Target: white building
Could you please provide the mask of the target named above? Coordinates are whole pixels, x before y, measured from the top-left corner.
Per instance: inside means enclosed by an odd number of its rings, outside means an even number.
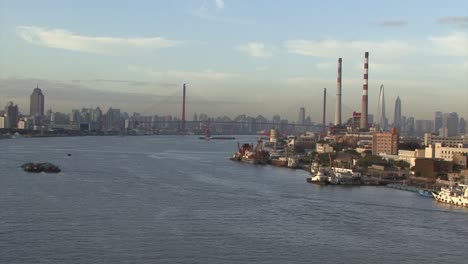
[[[424,158],[425,156],[425,149],[417,149],[413,151],[411,150],[399,150],[398,153],[398,160],[402,160],[409,163],[411,167],[415,166],[415,160],[418,158]]]
[[[32,129],[33,125],[33,120],[30,118],[22,118],[18,121],[17,126],[17,128],[20,129]]]
[[[466,145],[462,144],[458,144],[458,146],[454,147],[445,147],[440,143],[436,143],[427,147],[426,146],[425,157],[428,158],[437,158],[442,159],[448,161],[452,161],[453,159],[453,155],[456,153],[464,154],[468,154],[468,148]]]
[[[334,150],[332,146],[327,143],[317,143],[316,145],[316,149],[317,153],[329,153],[334,152]]]
[[[6,117],[2,116],[0,116],[0,128],[7,128],[5,127],[6,123]]]
[[[428,146],[432,145],[436,143],[442,143],[443,145],[450,146],[457,146],[460,144],[468,144],[468,136],[459,136],[453,137],[437,136],[433,135],[430,133],[425,133],[424,136],[424,146]]]

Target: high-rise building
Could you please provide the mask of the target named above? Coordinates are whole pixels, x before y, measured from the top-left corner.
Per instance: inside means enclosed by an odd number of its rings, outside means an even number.
[[[415,135],[419,137],[425,136],[423,135],[426,133],[431,133],[433,130],[434,125],[434,121],[432,120],[416,120],[415,123]]]
[[[273,116],[272,121],[275,125],[277,125],[281,122],[281,118],[279,114],[278,116],[277,114]]]
[[[33,92],[30,97],[30,116],[37,116],[41,117],[44,116],[44,96],[40,88],[37,86],[33,91]]]
[[[110,107],[106,113],[105,118],[105,129],[108,130],[116,130],[116,131],[120,130],[122,126],[121,117],[121,113],[120,109],[114,109]],[[171,119],[167,121],[172,121],[172,116]]]
[[[15,128],[17,127],[17,123],[19,119],[19,115],[18,106],[13,104],[13,102],[9,101],[11,102],[8,102],[5,108],[5,118],[6,116],[5,128]]]
[[[460,117],[459,126],[459,133],[460,135],[464,135],[466,132],[466,123],[463,117],[461,119]]]
[[[299,109],[298,120],[298,124],[299,124],[303,125],[305,120],[305,109],[306,108],[302,107]]]
[[[443,115],[442,112],[438,111],[439,112],[435,112],[434,117],[434,131],[432,131],[436,134],[439,134],[439,130],[442,126],[443,119]]]
[[[399,130],[397,131],[401,131],[401,125],[402,121],[401,114],[401,101],[399,97],[400,96],[398,96],[395,102],[394,112],[394,116],[393,127],[397,129]]]
[[[385,104],[384,89],[384,85],[381,85],[380,88],[378,103],[377,115],[377,119],[378,125],[381,130],[386,131],[387,129],[387,121],[385,109]]]
[[[459,131],[458,124],[459,126],[459,121],[458,114],[455,112],[451,112],[453,113],[446,113],[443,115],[442,126],[443,127],[447,128],[447,135],[448,137],[452,137],[458,135]]]

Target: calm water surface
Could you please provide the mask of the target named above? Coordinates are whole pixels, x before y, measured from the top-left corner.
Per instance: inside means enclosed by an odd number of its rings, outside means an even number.
[[[99,137],[43,138],[0,140],[0,263],[464,263],[468,257],[468,209],[446,206],[412,193],[381,187],[321,187],[305,183],[306,172],[263,166],[255,166],[233,162],[228,159],[237,146],[236,141],[202,141],[194,137],[151,136],[147,137]],[[20,164],[31,161],[55,163],[63,169],[59,174],[29,174],[21,171]],[[253,142],[254,138],[240,137],[240,143]]]

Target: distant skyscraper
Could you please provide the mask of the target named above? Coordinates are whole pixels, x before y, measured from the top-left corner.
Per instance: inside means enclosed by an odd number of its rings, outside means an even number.
[[[305,108],[303,107],[302,106],[299,110],[298,120],[298,124],[299,124],[303,125],[305,120]]]
[[[379,126],[381,130],[386,131],[387,129],[387,121],[385,109],[384,87],[384,86],[385,85],[381,85],[380,88],[378,103],[377,116],[377,121]]]
[[[435,134],[439,134],[439,130],[442,126],[443,121],[443,117],[442,112],[441,112],[437,111],[439,112],[435,112],[434,119],[434,132]]]
[[[11,102],[8,102],[5,108],[5,113],[6,117],[5,128],[15,128],[17,127],[17,123],[19,119],[19,115],[18,106],[13,104],[13,102],[9,101]]]
[[[443,118],[442,127],[446,127],[447,129],[447,135],[448,137],[457,136],[459,132],[459,127],[458,129],[459,121],[458,114],[455,112],[451,112],[453,113],[445,113],[443,116]]]
[[[432,120],[416,120],[415,123],[415,135],[420,137],[424,136],[425,133],[430,133],[433,131],[434,121]]]
[[[281,122],[281,118],[280,115],[274,115],[272,119],[272,122],[276,125],[277,125]]]
[[[461,119],[460,117],[459,126],[459,134],[464,135],[466,132],[466,123],[463,117]]]
[[[33,92],[30,97],[30,116],[40,116],[40,117],[44,116],[44,96],[40,88],[37,86],[33,91]]]
[[[395,102],[394,115],[393,127],[397,129],[399,130],[397,131],[401,131],[401,125],[402,121],[401,114],[401,101],[399,97],[400,96],[398,96]]]

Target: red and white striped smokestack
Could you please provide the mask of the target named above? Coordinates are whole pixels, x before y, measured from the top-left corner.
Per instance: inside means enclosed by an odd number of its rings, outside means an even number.
[[[363,93],[362,96],[362,106],[361,117],[360,128],[363,129],[367,130],[368,126],[368,70],[369,56],[369,52],[365,52],[364,71]]]
[[[337,100],[336,102],[335,119],[334,125],[337,126],[337,125],[341,125],[342,121],[341,114],[341,90],[342,86],[341,83],[342,73],[341,75],[342,69],[342,58],[339,58],[338,61],[338,67],[337,86],[337,92],[336,96]]]
[[[185,131],[185,121],[186,123],[185,116],[185,111],[186,95],[186,84],[183,84],[183,97],[182,114],[182,123],[181,127],[182,131]]]

